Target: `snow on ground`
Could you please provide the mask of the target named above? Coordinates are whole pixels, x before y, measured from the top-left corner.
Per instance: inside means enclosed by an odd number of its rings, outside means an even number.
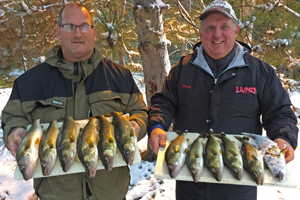
[[[175,200],[175,181],[171,179],[158,180],[154,178],[155,163],[142,161],[142,162],[130,166],[131,179],[128,194],[127,192],[126,199],[129,200],[139,199],[146,200]],[[14,180],[13,176],[14,174],[14,169],[16,165],[15,159],[4,146],[2,139],[3,135],[2,129],[0,129],[0,200],[28,200],[26,199],[34,200],[33,196],[32,179],[28,181],[20,180]],[[279,200],[277,199],[286,200],[292,200],[299,199],[300,193],[300,174],[298,171],[300,164],[300,160],[299,145],[295,153],[295,160],[288,164],[289,168],[295,176],[295,180],[297,180],[297,188],[268,187],[264,186],[258,186],[258,200]],[[0,89],[0,114],[10,95],[11,89]],[[147,148],[147,135],[145,138],[138,142],[138,147],[141,151],[145,151]],[[291,98],[294,105],[300,108],[300,95],[293,95]]]

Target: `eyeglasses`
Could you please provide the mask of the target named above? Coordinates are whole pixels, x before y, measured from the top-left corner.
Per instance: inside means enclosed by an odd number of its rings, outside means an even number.
[[[78,26],[71,24],[65,24],[60,26],[67,32],[73,32],[75,31],[77,27],[82,31],[80,32],[86,33],[90,31],[93,27],[94,26],[86,24]]]

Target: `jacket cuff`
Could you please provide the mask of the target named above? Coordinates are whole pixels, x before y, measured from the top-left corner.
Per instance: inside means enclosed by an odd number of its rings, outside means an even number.
[[[151,133],[155,128],[159,128],[163,130],[164,130],[164,128],[161,124],[157,123],[158,124],[154,124],[148,131],[148,137],[150,138]]]

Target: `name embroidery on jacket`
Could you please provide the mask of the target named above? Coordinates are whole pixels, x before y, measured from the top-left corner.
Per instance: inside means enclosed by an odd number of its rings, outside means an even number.
[[[249,93],[256,94],[257,91],[255,87],[236,87],[236,93]]]
[[[183,87],[186,88],[190,88],[192,87],[184,84],[183,83]]]

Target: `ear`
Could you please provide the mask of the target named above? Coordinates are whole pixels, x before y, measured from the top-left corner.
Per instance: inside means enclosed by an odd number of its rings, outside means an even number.
[[[60,29],[58,26],[56,29],[56,36],[59,41],[61,40],[60,35],[61,30]]]
[[[200,40],[202,36],[201,29],[199,29],[199,32]]]
[[[95,42],[97,38],[97,32],[95,27],[92,29],[93,33],[94,36],[93,37]]]
[[[235,32],[236,36],[236,39],[238,35],[240,30],[240,26],[238,25],[237,24]]]

